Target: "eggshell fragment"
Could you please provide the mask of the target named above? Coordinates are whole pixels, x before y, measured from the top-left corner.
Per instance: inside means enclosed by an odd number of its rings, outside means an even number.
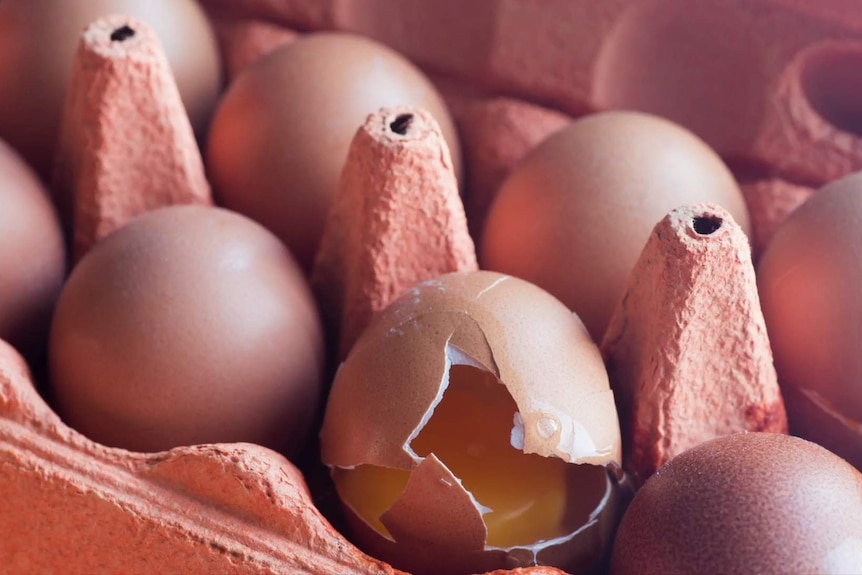
[[[540,552],[556,553],[560,565],[595,562],[610,537],[620,500],[618,487],[603,468],[596,467],[597,475],[580,481],[570,497],[584,497],[593,513],[578,534],[542,544],[504,549],[485,546],[482,503],[474,499],[441,460],[429,462],[416,454],[410,445],[430,419],[448,387],[450,367],[463,364],[494,374],[518,406],[510,440],[513,448],[574,463],[618,466],[620,454],[618,421],[601,356],[580,321],[556,299],[527,282],[499,274],[481,271],[449,274],[416,285],[375,316],[339,370],[331,392],[321,434],[323,463],[345,472],[363,465],[411,471],[407,487],[381,520],[395,528],[395,543],[369,526],[347,505],[347,512],[357,537],[374,553],[414,572],[468,572],[535,563]],[[463,533],[454,549],[428,540],[436,533],[446,542],[452,533]],[[452,506],[439,504],[437,497],[427,497],[427,492],[443,489]],[[585,547],[581,536],[592,542]]]
[[[862,470],[862,356],[859,352],[860,326],[862,322],[862,268],[858,259],[862,244],[862,174],[858,173],[828,185],[817,192],[785,221],[773,237],[758,266],[758,285],[763,304],[763,311],[775,355],[775,364],[786,399],[791,432],[823,445]]]
[[[748,240],[729,212],[715,205],[693,205],[673,210],[656,225],[629,280],[628,289],[615,311],[601,346],[621,416],[626,469],[642,482],[678,454],[709,439],[741,431],[787,432],[787,422],[759,300]]]
[[[212,204],[212,199],[201,156],[176,84],[156,33],[144,22],[124,16],[109,16],[92,23],[84,31],[75,59],[64,112],[54,182],[59,204],[67,217],[74,213],[74,252],[79,259],[95,243],[137,215],[159,207],[176,204]]]
[[[431,453],[421,461],[412,471],[405,490],[391,508],[381,516],[381,521],[398,543],[411,547],[429,547],[424,551],[429,554],[469,552],[484,547],[487,531],[486,527],[474,500],[461,485],[460,480]],[[426,513],[428,500],[446,511],[445,516]]]
[[[382,558],[414,575],[434,575],[440,573],[477,573],[496,570],[501,566],[546,565],[563,566],[569,573],[589,573],[602,572],[600,565],[606,563],[611,542],[627,498],[629,485],[624,487],[599,469],[590,482],[572,481],[568,496],[580,512],[591,504],[595,505],[581,527],[566,537],[540,542],[533,546],[502,548],[479,545],[467,547],[463,538],[449,548],[429,541],[428,535],[434,531],[427,524],[463,534],[466,539],[475,541],[487,530],[479,522],[483,516],[469,492],[462,491],[457,483],[451,483],[453,476],[446,467],[435,467],[440,470],[439,476],[420,471],[422,487],[438,494],[440,489],[457,490],[462,494],[449,493],[448,498],[459,502],[455,509],[439,498],[429,499],[425,489],[414,489],[401,495],[394,506],[410,509],[414,515],[403,514],[399,519],[410,528],[412,537],[401,537],[394,540],[384,537],[348,506],[344,508],[353,541],[369,555]],[[514,572],[530,572],[541,567],[515,567]]]
[[[711,440],[678,456],[657,473],[638,492],[623,518],[614,545],[611,567],[611,575],[678,575],[698,573],[749,574],[845,574],[862,572],[862,475],[845,461],[816,444],[795,437],[762,433],[742,433]]]
[[[384,308],[406,289],[422,281],[450,272],[477,270],[474,246],[469,234],[448,149],[439,126],[429,112],[414,108],[391,108],[369,115],[354,137],[313,269],[312,282],[323,308],[330,314],[330,322],[340,333],[341,358],[345,356],[374,313]]]

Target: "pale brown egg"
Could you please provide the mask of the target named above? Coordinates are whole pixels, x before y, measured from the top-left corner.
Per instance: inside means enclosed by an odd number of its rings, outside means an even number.
[[[606,466],[618,469],[620,458],[619,422],[600,353],[579,319],[548,293],[522,280],[489,271],[448,274],[410,289],[377,316],[352,349],[333,383],[321,433],[323,462],[329,465],[356,539],[368,552],[412,573],[469,573],[540,563],[577,570],[595,567],[603,559],[619,511],[620,489]]]
[[[52,311],[63,282],[66,264],[63,236],[58,217],[45,189],[36,175],[10,147],[0,139],[0,337],[30,357],[44,350]]]
[[[674,458],[641,487],[625,514],[614,542],[611,575],[763,574],[839,574],[862,573],[862,475],[843,460],[820,446],[799,438],[783,435],[753,433],[732,435],[706,442]]]
[[[666,213],[683,205],[712,202],[726,208],[747,234],[750,222],[741,192],[728,168],[708,146],[689,131],[664,119],[636,112],[611,112],[584,117],[547,139],[517,165],[502,186],[488,214],[480,244],[480,264],[485,268],[523,278],[549,291],[579,315],[596,341],[601,339],[614,308],[622,296],[629,275],[654,226]]]
[[[289,453],[302,446],[312,423],[321,390],[323,354],[322,330],[310,291],[298,267],[282,243],[260,225],[240,215],[219,208],[184,206],[159,209],[140,216],[101,241],[77,264],[61,294],[52,325],[49,362],[58,411],[67,423],[99,443],[140,451],[158,451],[182,445],[219,442],[252,442]]]
[[[128,15],[144,21],[155,30],[163,46],[193,126],[200,137],[204,134],[220,91],[221,79],[219,54],[214,34],[202,9],[195,0],[1,0],[0,5],[0,137],[4,138],[24,156],[44,178],[48,176],[53,161],[61,116],[74,55],[83,29],[99,17],[115,14]]]
[[[791,432],[823,445],[862,469],[862,315],[862,174],[855,174],[826,186],[799,208],[782,224],[768,246],[757,268],[759,293],[779,380],[787,408]]]
[[[214,118],[208,144],[207,159],[217,201],[226,207],[244,214],[263,224],[285,242],[303,266],[309,270],[317,249],[339,177],[353,136],[369,115],[384,107],[411,106],[427,109],[439,123],[450,150],[456,175],[460,175],[460,154],[456,131],[443,100],[423,73],[398,53],[370,39],[339,33],[313,34],[277,50],[249,67],[234,80],[221,102]]]

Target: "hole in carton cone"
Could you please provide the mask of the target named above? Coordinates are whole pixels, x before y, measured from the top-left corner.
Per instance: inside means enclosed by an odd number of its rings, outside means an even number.
[[[723,222],[721,218],[714,216],[700,216],[693,219],[693,227],[696,233],[704,236],[713,234],[720,228]]]
[[[136,31],[127,25],[125,25],[116,29],[111,33],[110,37],[111,41],[118,42],[122,42],[134,36]]]
[[[801,76],[802,89],[812,109],[825,120],[840,130],[862,137],[862,107],[858,104],[862,98],[862,46],[851,49],[832,46],[823,48],[810,54],[806,59]]]
[[[413,121],[414,117],[412,114],[401,114],[396,117],[395,120],[390,123],[390,129],[394,132],[400,135],[406,135]]]

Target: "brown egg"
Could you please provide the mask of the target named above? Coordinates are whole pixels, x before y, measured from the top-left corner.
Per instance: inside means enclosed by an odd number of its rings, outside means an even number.
[[[201,8],[195,0],[1,0],[0,5],[0,131],[0,137],[7,139],[45,178],[50,173],[66,91],[79,38],[85,27],[99,17],[112,14],[125,14],[142,20],[154,28],[162,43],[193,125],[200,137],[205,132],[220,89],[220,63],[215,37]]]
[[[862,475],[846,462],[820,446],[795,437],[760,433],[731,435],[707,442],[674,458],[641,488],[626,512],[614,542],[611,566],[611,575],[682,575],[706,573],[739,574],[795,574],[862,573]]]
[[[159,209],[135,219],[97,244],[77,265],[62,292],[52,326],[50,346],[50,369],[59,413],[73,427],[100,443],[141,451],[157,451],[188,444],[246,441],[289,452],[302,445],[314,415],[320,391],[322,360],[322,331],[311,294],[299,269],[282,243],[264,228],[238,214],[212,207],[185,206]]]
[[[787,407],[791,431],[827,447],[862,469],[862,327],[862,173],[850,176],[826,186],[799,208],[782,224],[765,251],[758,266],[758,287],[779,380]]]
[[[63,282],[65,271],[65,249],[59,220],[45,190],[36,175],[8,145],[0,140],[0,337],[28,355],[39,352],[45,345],[52,311]]]
[[[352,349],[335,378],[321,432],[323,463],[328,464],[357,541],[370,553],[412,573],[470,573],[539,563],[557,565],[577,571],[595,567],[603,558],[618,515],[620,490],[606,466],[618,468],[620,455],[619,424],[607,375],[598,350],[578,318],[556,299],[528,282],[488,271],[447,274],[409,290],[377,315]]]
[[[251,66],[237,77],[221,102],[214,118],[208,145],[207,159],[217,201],[260,222],[282,239],[307,270],[311,266],[351,140],[368,115],[383,107],[412,106],[428,109],[439,123],[450,148],[456,175],[460,174],[460,155],[455,128],[443,101],[427,78],[406,59],[390,49],[371,40],[345,34],[321,33],[312,35],[279,49]]]
[[[601,340],[614,307],[622,296],[629,275],[654,226],[668,212],[685,204],[714,203],[726,208],[747,234],[749,230],[749,220],[742,194],[728,169],[714,152],[690,132],[666,120],[635,112],[613,112],[589,116],[576,122],[547,139],[518,164],[502,186],[488,214],[480,244],[480,263],[482,267],[521,277],[549,291],[579,315],[596,341]]]

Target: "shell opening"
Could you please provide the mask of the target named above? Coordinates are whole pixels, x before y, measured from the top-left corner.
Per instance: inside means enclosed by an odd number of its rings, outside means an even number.
[[[446,356],[446,369],[437,398],[404,448],[419,461],[433,454],[458,481],[457,487],[468,495],[487,530],[486,547],[500,549],[531,548],[565,540],[588,522],[606,494],[607,471],[601,466],[571,464],[557,457],[523,453],[523,421],[512,397],[498,378],[453,346],[448,346]],[[380,518],[411,493],[405,489],[413,471],[362,465],[352,470],[333,470],[333,477],[342,499],[359,517],[385,537],[394,539]],[[559,432],[554,421],[539,421],[537,431],[553,435]],[[445,514],[448,510],[436,508],[433,499],[422,503],[428,514]]]
[[[441,383],[436,396],[433,402],[411,434],[403,447],[406,452],[417,462],[421,460],[421,456],[417,455],[412,447],[412,443],[420,433],[426,426],[433,415],[435,410],[442,400],[449,386],[451,366],[453,365],[453,355],[450,351],[452,347],[447,345],[445,360],[445,368]]]

